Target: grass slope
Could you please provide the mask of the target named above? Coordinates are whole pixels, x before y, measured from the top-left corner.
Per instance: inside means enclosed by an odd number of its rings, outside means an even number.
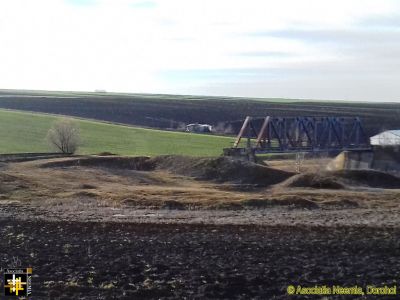
[[[221,155],[223,147],[229,147],[233,141],[233,138],[195,134],[172,132],[124,126],[79,119],[77,121],[80,127],[83,144],[78,153],[85,154],[96,153],[107,151],[119,154],[140,155],[182,154],[196,156],[206,156]],[[45,137],[48,130],[57,117],[40,114],[14,111],[0,110],[0,153],[45,152],[50,150],[47,145]]]

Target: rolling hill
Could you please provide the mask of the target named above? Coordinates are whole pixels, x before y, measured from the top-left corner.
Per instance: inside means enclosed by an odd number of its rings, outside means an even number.
[[[83,144],[79,151],[79,154],[93,154],[107,151],[118,154],[133,155],[151,155],[174,154],[182,154],[196,156],[208,156],[221,155],[223,147],[229,147],[233,141],[233,138],[217,136],[164,131],[119,125],[82,119],[76,119],[80,127]],[[4,110],[0,110],[0,153],[46,152],[50,150],[45,140],[46,134],[51,125],[57,118],[56,116],[34,113]]]
[[[162,129],[179,127],[184,124],[197,122],[233,128],[233,133],[238,131],[245,116],[263,117],[267,115],[278,116],[358,116],[362,119],[367,135],[371,136],[384,130],[400,128],[400,103],[372,103],[337,101],[326,101],[283,99],[249,99],[245,98],[173,95],[145,94],[71,92],[26,91],[12,90],[0,90],[0,108],[2,108],[67,115],[104,121]]]

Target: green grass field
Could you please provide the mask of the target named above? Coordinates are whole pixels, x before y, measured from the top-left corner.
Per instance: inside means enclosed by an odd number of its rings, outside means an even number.
[[[233,142],[233,138],[216,136],[164,131],[125,126],[80,119],[76,119],[80,127],[82,141],[82,145],[77,153],[82,154],[93,154],[107,151],[108,152],[125,155],[148,155],[179,154],[195,156],[208,156],[221,155],[223,147],[230,147]],[[45,138],[48,130],[52,124],[58,117],[50,115],[15,111],[0,110],[0,153],[46,152],[51,150],[48,145]]]

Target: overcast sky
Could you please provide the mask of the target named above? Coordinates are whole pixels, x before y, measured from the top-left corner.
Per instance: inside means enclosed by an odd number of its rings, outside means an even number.
[[[264,97],[382,101],[400,101],[400,1],[370,0],[317,0],[313,1],[299,0],[143,0],[0,0],[0,88],[67,90],[87,90],[103,89],[108,91]]]

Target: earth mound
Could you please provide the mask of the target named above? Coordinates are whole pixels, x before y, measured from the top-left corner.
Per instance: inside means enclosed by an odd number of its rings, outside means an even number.
[[[294,173],[271,168],[264,165],[254,163],[235,159],[229,157],[207,158],[200,158],[181,156],[159,156],[151,159],[155,164],[157,169],[164,169],[180,175],[189,176],[202,180],[214,180],[218,182],[234,182],[242,184],[253,184],[261,186],[267,186],[279,183],[294,175]]]
[[[344,189],[348,187],[362,187],[362,186],[374,188],[396,189],[400,188],[400,178],[391,174],[373,170],[339,170],[337,171],[329,171],[321,173],[306,173],[293,176],[282,183],[282,187],[298,187],[322,189]]]
[[[282,185],[285,187],[304,187],[320,189],[344,189],[346,186],[340,180],[340,179],[328,174],[305,173],[303,174],[298,174],[292,177],[285,181]]]
[[[340,178],[347,182],[351,185],[362,185],[375,188],[396,189],[400,188],[400,177],[387,173],[379,171],[373,170],[337,170],[330,173],[334,176]]]
[[[150,157],[144,156],[131,157],[115,156],[92,156],[88,157],[81,157],[65,160],[60,160],[43,163],[40,167],[46,168],[79,167],[77,166],[94,167],[99,167],[117,169],[126,169],[142,171],[149,171],[154,169],[156,167],[150,162]]]
[[[98,167],[144,171],[165,170],[175,174],[193,177],[200,180],[214,180],[218,182],[233,182],[243,184],[251,184],[261,186],[267,186],[279,183],[294,175],[294,173],[276,169],[270,168],[264,165],[239,160],[227,157],[205,158],[171,155],[149,157],[99,156],[81,157],[65,160],[60,160],[48,162],[40,166],[46,168],[87,166],[88,167]]]

